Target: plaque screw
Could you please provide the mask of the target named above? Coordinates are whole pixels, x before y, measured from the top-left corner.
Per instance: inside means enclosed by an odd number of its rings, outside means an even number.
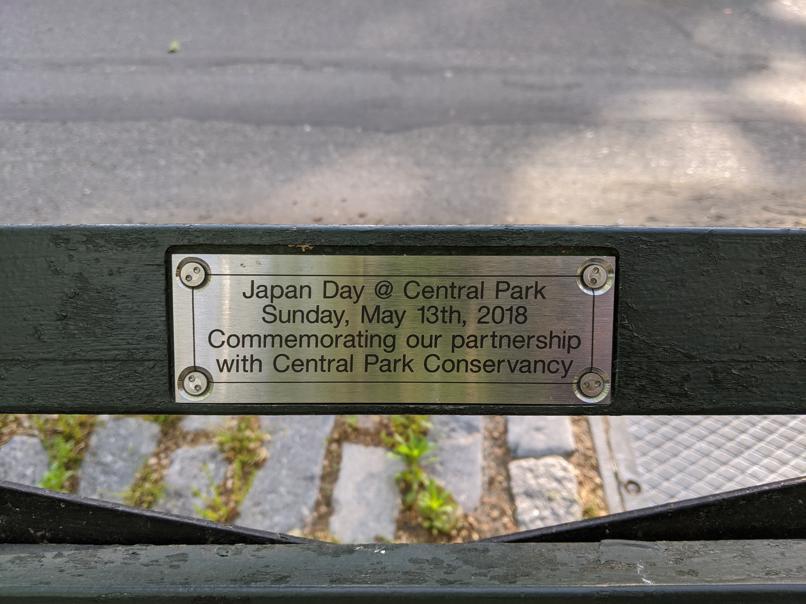
[[[209,387],[209,381],[206,375],[200,371],[194,370],[187,373],[184,377],[182,383],[184,391],[188,394],[194,396],[201,396],[206,393]]]
[[[588,398],[594,398],[600,395],[604,391],[605,385],[605,380],[599,373],[592,371],[588,371],[579,378],[578,383],[579,392],[584,396]]]
[[[583,269],[581,277],[584,284],[593,291],[604,286],[607,282],[607,270],[602,266],[598,264],[590,264]]]
[[[190,260],[181,265],[179,272],[180,281],[186,286],[190,288],[197,288],[205,283],[207,276],[207,271],[204,265],[194,260]]]

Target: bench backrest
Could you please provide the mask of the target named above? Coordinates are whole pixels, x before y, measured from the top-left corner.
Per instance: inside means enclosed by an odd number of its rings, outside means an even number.
[[[609,404],[523,404],[519,401],[431,402],[414,404],[342,401],[328,405],[309,405],[304,402],[232,403],[227,413],[380,413],[393,412],[516,414],[745,414],[796,413],[803,410],[806,363],[806,231],[774,229],[659,229],[528,227],[340,227],[227,226],[116,226],[64,227],[0,226],[0,412],[122,413],[221,413],[221,406],[207,401],[176,402],[174,362],[171,258],[173,254],[256,254],[307,257],[338,255],[366,256],[403,255],[416,267],[418,256],[556,256],[613,257],[617,265],[613,295],[612,370]]]

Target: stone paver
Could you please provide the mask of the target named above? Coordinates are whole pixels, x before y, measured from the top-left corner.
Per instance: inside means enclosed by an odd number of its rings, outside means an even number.
[[[207,502],[214,494],[214,489],[224,478],[228,464],[216,446],[210,444],[177,449],[172,455],[164,480],[165,493],[155,507],[162,510],[177,514],[189,516],[200,516],[199,510],[205,507]]]
[[[540,458],[526,458],[513,461],[509,463],[510,483],[516,507],[516,517],[520,529],[529,529],[555,525],[580,519],[582,517],[578,494],[577,482],[573,466],[559,455]]]
[[[429,438],[434,444],[434,461],[428,464],[429,472],[447,488],[465,511],[472,511],[478,506],[481,497],[483,480],[483,443],[482,416],[456,416],[442,415],[431,417],[432,428],[429,433]]]
[[[403,466],[399,460],[390,458],[386,449],[346,443],[342,447],[342,456],[340,472],[333,494],[333,511],[330,521],[330,531],[341,543],[365,543],[375,541],[379,538],[389,540],[394,538],[397,517],[400,505],[400,493],[395,481],[395,475],[402,470]]]
[[[0,480],[2,480],[36,486],[49,467],[49,462],[47,454],[39,439],[34,436],[18,435],[13,437],[0,448]]]
[[[156,423],[138,418],[112,418],[105,421],[98,422],[90,440],[89,446],[80,470],[78,492],[79,496],[120,501],[135,477],[136,473],[156,448],[161,430]]]
[[[265,464],[256,474],[251,488],[241,506],[237,524],[274,531],[288,532],[294,529],[303,529],[311,516],[319,491],[322,465],[328,437],[333,426],[335,415],[319,416],[281,416],[261,418],[261,427],[272,437],[267,446],[269,456]]]
[[[190,432],[216,432],[224,428],[227,421],[231,416],[225,415],[190,415],[184,417],[180,423],[180,428],[185,431]]]
[[[507,440],[513,458],[536,457],[542,457],[552,455],[569,456],[575,452],[575,445],[570,418],[563,416],[507,416]]]

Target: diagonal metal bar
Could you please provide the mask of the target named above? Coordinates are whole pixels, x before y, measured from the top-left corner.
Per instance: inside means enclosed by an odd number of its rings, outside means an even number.
[[[624,539],[650,541],[718,540],[729,539],[806,539],[806,476],[702,497],[586,520],[493,537],[483,541],[505,543],[569,542],[593,542],[609,539]]]
[[[211,544],[290,544],[311,543],[315,541],[284,534],[231,526],[108,502],[84,498],[20,484],[0,481],[0,543],[15,544],[68,543],[72,544],[117,545],[149,544],[153,545],[182,544],[190,545]]]

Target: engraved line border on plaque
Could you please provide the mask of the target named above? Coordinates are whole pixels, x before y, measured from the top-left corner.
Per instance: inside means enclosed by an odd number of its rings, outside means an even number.
[[[336,274],[332,273],[322,274],[294,273],[210,273],[210,276],[229,277],[336,277],[371,278],[379,277],[406,278],[414,277],[487,278],[505,277],[510,278],[578,278],[576,274],[473,274],[402,274],[398,273],[364,274]],[[394,380],[301,380],[288,381],[284,380],[235,381],[225,380],[215,380],[219,384],[309,384],[313,383],[324,384],[470,384],[497,385],[573,385],[574,382],[496,381]],[[193,337],[193,362],[196,366],[195,307],[195,290],[191,290],[191,313]],[[592,295],[592,308],[591,367],[594,359],[595,301],[596,296]]]
[[[590,367],[594,367],[595,347],[595,301],[597,296],[596,296],[595,292],[591,295],[592,301],[591,324],[591,358]]]
[[[309,384],[313,383],[332,384],[372,384],[376,383],[381,384],[484,384],[491,385],[495,384],[502,385],[571,385],[575,382],[518,382],[508,381],[504,382],[486,381],[441,381],[393,380],[371,380],[367,381],[357,380],[332,380],[278,381],[228,381],[216,380],[215,384]]]
[[[400,278],[423,277],[478,278],[478,277],[485,278],[502,277],[513,278],[578,278],[577,274],[517,274],[494,274],[490,275],[480,274],[474,274],[470,275],[464,274],[326,274],[280,273],[210,273],[210,276],[224,276],[247,277],[263,276],[270,277],[365,277],[373,278],[378,277],[398,277]]]
[[[197,366],[196,343],[196,334],[195,311],[195,289],[190,289],[191,297],[191,311],[192,333],[192,340],[193,362],[193,366],[196,367]]]

